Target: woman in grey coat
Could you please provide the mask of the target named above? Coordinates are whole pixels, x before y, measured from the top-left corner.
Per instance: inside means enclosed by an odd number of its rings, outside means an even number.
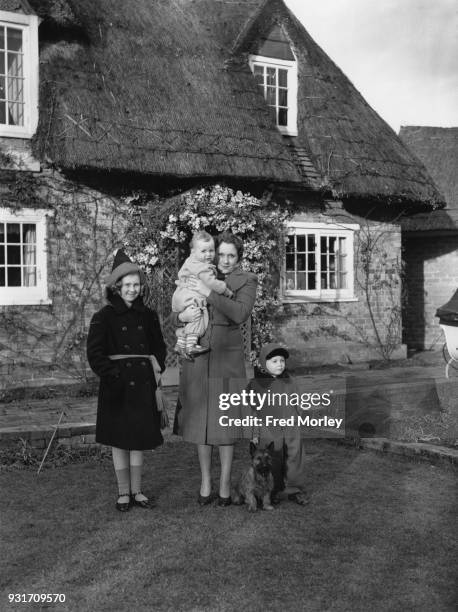
[[[238,393],[246,386],[244,347],[240,326],[250,317],[256,297],[257,278],[254,274],[240,270],[239,264],[243,249],[243,243],[238,237],[226,231],[217,238],[217,266],[228,287],[234,294],[232,298],[219,295],[207,288],[203,282],[195,278],[189,279],[190,286],[206,297],[209,311],[209,324],[201,343],[209,346],[210,352],[195,357],[194,361],[184,361],[181,373],[179,391],[180,408],[177,416],[178,432],[184,439],[197,445],[202,478],[198,501],[200,505],[207,505],[215,499],[211,489],[211,463],[213,446],[218,445],[221,465],[218,505],[223,506],[231,505],[230,484],[234,441],[241,437],[240,428],[222,426],[219,421],[222,415],[233,417],[241,416],[239,407],[232,407],[230,411],[222,412],[219,407],[219,397],[221,393]],[[196,314],[196,308],[191,306],[178,315],[171,316],[178,325],[190,321]]]

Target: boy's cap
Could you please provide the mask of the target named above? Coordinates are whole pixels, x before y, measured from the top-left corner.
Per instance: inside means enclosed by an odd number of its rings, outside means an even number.
[[[266,364],[266,360],[278,355],[283,356],[286,360],[289,356],[289,353],[286,347],[278,343],[268,343],[262,347],[260,352],[259,359],[261,366],[265,369]]]

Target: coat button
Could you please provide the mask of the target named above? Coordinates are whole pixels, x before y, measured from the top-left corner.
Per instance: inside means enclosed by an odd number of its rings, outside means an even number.
[[[129,350],[130,349],[130,345],[126,345],[128,344],[124,345],[124,349]]]
[[[135,386],[135,382],[134,381],[130,381],[129,384],[131,386]]]
[[[141,346],[139,347],[143,349],[145,346],[145,345],[141,343],[139,346]]]
[[[127,331],[127,327],[126,326],[122,326],[121,330],[122,328],[122,331]]]
[[[139,325],[138,328],[138,330],[143,330],[143,326],[141,325]]]
[[[142,366],[146,366],[146,362],[142,361],[141,364]]]
[[[130,368],[132,366],[131,362],[127,362],[126,365],[126,367]]]

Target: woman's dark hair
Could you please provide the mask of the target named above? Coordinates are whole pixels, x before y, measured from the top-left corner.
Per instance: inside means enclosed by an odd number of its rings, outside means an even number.
[[[239,237],[228,231],[224,231],[216,237],[216,243],[215,248],[216,252],[221,244],[222,243],[226,243],[234,245],[236,249],[239,262],[243,255],[243,241]]]

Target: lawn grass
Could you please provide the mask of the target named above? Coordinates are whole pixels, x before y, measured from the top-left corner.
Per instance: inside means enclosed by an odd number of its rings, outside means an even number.
[[[126,514],[116,513],[114,476],[108,459],[44,470],[38,478],[33,470],[0,471],[1,494],[1,538],[0,575],[3,588],[0,610],[40,609],[37,604],[8,604],[7,593],[66,593],[66,604],[47,604],[49,609],[78,611],[171,610],[218,610],[393,611],[454,611],[456,572],[456,470],[422,463],[410,463],[322,441],[308,442],[310,506],[303,508],[286,501],[271,512],[248,513],[244,507],[199,507],[196,503],[199,481],[195,448],[182,442],[169,443],[157,452],[146,454],[144,491],[157,497],[158,506],[153,512],[135,508]],[[247,446],[242,444],[236,448],[235,477],[246,461]]]

